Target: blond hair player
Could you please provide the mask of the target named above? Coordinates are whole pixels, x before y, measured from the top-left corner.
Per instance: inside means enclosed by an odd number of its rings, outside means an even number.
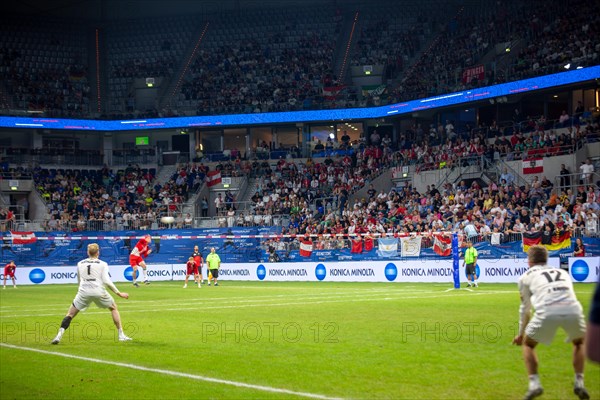
[[[62,321],[61,326],[56,336],[51,343],[56,345],[59,344],[65,331],[69,326],[72,320],[80,311],[84,311],[92,302],[101,308],[105,308],[111,311],[113,321],[118,331],[119,342],[133,340],[123,332],[120,314],[117,308],[115,301],[105,288],[108,287],[118,296],[125,299],[129,298],[128,293],[120,292],[113,283],[110,278],[107,263],[99,259],[99,245],[94,243],[88,245],[87,252],[89,257],[78,262],[77,269],[79,287],[78,291],[65,317]]]

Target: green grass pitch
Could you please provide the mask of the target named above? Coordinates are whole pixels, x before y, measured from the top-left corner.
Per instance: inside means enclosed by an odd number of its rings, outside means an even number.
[[[118,342],[109,312],[93,306],[76,317],[59,346],[49,345],[76,291],[75,285],[22,286],[0,290],[0,399],[189,399],[338,398],[374,399],[521,399],[528,386],[520,349],[510,344],[517,328],[519,298],[516,284],[484,284],[473,290],[449,290],[450,285],[436,284],[288,282],[222,282],[218,287],[182,287],[182,282],[155,282],[137,289],[122,283],[116,286],[132,295],[129,300],[117,299],[126,332],[135,340],[126,343]],[[571,345],[564,342],[565,334],[560,330],[551,346],[539,345],[540,375],[545,391],[541,399],[575,399],[572,389]],[[586,385],[593,399],[600,399],[600,367],[589,362],[586,366]],[[576,290],[587,316],[594,285],[577,283]]]

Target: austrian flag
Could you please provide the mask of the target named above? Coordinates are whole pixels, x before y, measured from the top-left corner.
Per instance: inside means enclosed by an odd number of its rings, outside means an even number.
[[[37,240],[36,236],[35,236],[34,232],[21,232],[11,231],[12,241],[13,244],[31,244],[36,242]]]
[[[535,158],[537,159],[533,159],[523,160],[522,163],[523,170],[523,174],[539,174],[543,173],[544,169],[543,168],[543,158]]]
[[[313,244],[311,240],[309,239],[300,239],[300,256],[305,257],[310,257],[312,253],[313,248]]]
[[[221,173],[220,171],[209,171],[207,174],[207,186],[211,187],[222,182]]]
[[[434,235],[434,242],[433,249],[435,253],[441,256],[449,256],[452,254],[451,237],[439,235]]]

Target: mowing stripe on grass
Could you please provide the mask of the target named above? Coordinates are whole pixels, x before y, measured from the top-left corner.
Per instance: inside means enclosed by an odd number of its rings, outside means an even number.
[[[250,384],[228,380],[220,379],[174,371],[155,368],[150,368],[138,365],[99,359],[80,356],[51,351],[13,345],[0,342],[0,346],[13,349],[33,352],[67,358],[96,363],[116,366],[120,367],[148,372],[185,378],[226,385],[242,388],[246,388],[265,392],[278,393],[310,398],[328,400],[336,400],[341,398],[322,395],[313,393],[301,392],[285,389],[259,385]]]
[[[158,311],[170,311],[177,312],[199,310],[206,310],[215,309],[219,310],[240,308],[261,307],[301,306],[319,304],[372,301],[383,301],[413,299],[421,299],[444,298],[462,296],[471,296],[494,295],[494,292],[465,292],[457,294],[441,294],[429,293],[432,295],[422,296],[407,296],[404,294],[396,294],[393,298],[390,294],[382,293],[376,297],[368,296],[356,296],[346,299],[339,299],[339,297],[332,297],[336,300],[323,300],[295,302],[279,303],[264,302],[264,303],[213,306],[182,307],[172,308],[163,308]],[[53,313],[49,314],[26,314],[2,315],[2,318],[41,317],[52,316],[61,316],[65,313]],[[148,309],[128,309],[122,306],[121,312],[129,314],[138,312],[147,313]],[[106,311],[94,311],[85,313],[88,315],[93,314],[104,314]]]
[[[250,297],[246,296],[218,297],[200,297],[182,298],[187,302],[196,300],[201,301],[209,299],[212,301],[223,300],[229,301],[240,299],[246,300],[253,299],[268,299],[283,298],[300,297],[304,298],[327,295],[350,295],[354,293],[359,294],[388,293],[430,293],[430,290],[412,290],[408,291],[402,288],[395,289],[368,289],[348,290],[336,292],[328,290],[311,292],[315,294],[302,293],[298,294],[289,294],[254,296]],[[44,304],[44,308],[26,309],[32,306],[15,306],[11,305],[7,306],[0,306],[0,313],[13,312],[18,311],[25,312],[29,312],[44,310],[64,306],[64,302],[59,304]],[[142,304],[147,305],[147,303],[164,303],[164,299],[159,300],[128,300],[127,304]],[[190,292],[194,291],[193,283]],[[236,290],[240,286],[235,286]]]
[[[129,301],[121,304],[126,304],[126,309],[130,311],[140,307],[147,311],[148,303],[155,303],[151,307],[171,307],[181,305],[189,305],[191,301],[204,301],[209,300],[213,302],[220,300],[226,300],[229,304],[242,303],[252,303],[273,301],[277,301],[294,297],[303,297],[299,300],[327,299],[332,298],[357,297],[358,293],[350,292],[321,292],[311,295],[304,294],[302,295],[292,295],[288,296],[282,295],[258,296],[248,297],[223,297],[215,298],[209,297],[187,298],[180,298],[183,302],[170,302],[164,299],[160,300],[145,300]],[[22,309],[13,308],[4,310],[0,308],[0,317],[10,317],[13,315],[5,315],[5,313],[13,313],[17,312],[26,313],[39,313],[35,315],[44,315],[48,316],[54,314],[39,314],[40,311],[55,310],[58,308],[64,307],[64,303],[50,306]],[[421,293],[432,293],[425,291],[398,291],[380,290],[378,291],[368,291],[362,292],[362,296],[367,295]]]

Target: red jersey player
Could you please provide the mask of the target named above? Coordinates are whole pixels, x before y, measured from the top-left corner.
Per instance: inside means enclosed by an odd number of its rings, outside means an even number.
[[[148,285],[150,283],[148,280],[146,271],[147,267],[144,258],[148,256],[152,251],[149,247],[149,244],[152,240],[151,235],[147,234],[140,240],[138,242],[132,250],[130,254],[129,260],[130,264],[133,269],[133,284],[136,288],[140,285],[136,282],[137,276],[137,272],[138,266],[142,268],[144,277],[144,283]]]
[[[201,285],[198,281],[198,265],[194,259],[194,257],[189,257],[188,261],[186,264],[186,272],[185,283],[183,287],[183,288],[187,288],[187,284],[188,282],[189,276],[193,274],[194,276],[195,281],[198,282],[198,289],[199,287],[200,289]]]
[[[198,284],[201,284],[203,280],[202,273],[203,259],[202,255],[199,250],[198,245],[194,246],[194,251],[192,255],[197,266],[199,275],[197,281]]]
[[[13,286],[16,290],[16,282],[15,273],[16,267],[15,262],[11,260],[8,264],[6,264],[4,268],[4,272],[3,289],[6,289],[6,283],[7,277],[11,277],[13,284]]]

